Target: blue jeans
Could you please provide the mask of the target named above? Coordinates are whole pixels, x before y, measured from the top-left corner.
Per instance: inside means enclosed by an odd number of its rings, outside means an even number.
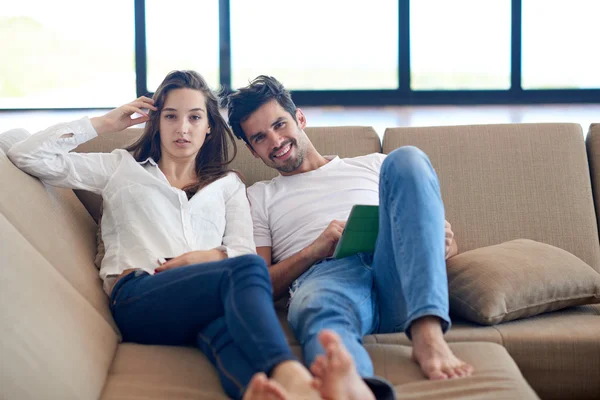
[[[402,147],[391,152],[384,161],[380,174],[379,232],[374,253],[356,255],[337,260],[329,259],[317,263],[293,283],[288,321],[302,347],[305,364],[310,365],[323,350],[318,341],[318,332],[326,328],[337,332],[352,355],[362,377],[373,376],[373,364],[361,342],[364,335],[374,333],[406,332],[410,338],[410,324],[423,316],[439,316],[444,333],[450,326],[448,292],[445,259],[444,210],[437,177],[426,155],[416,147]]]
[[[231,397],[240,398],[254,373],[263,372],[269,374],[274,367],[285,360],[295,360],[276,316],[272,299],[272,286],[264,259],[255,255],[248,255],[221,261],[174,268],[154,275],[138,270],[120,279],[113,289],[111,296],[111,311],[125,341],[146,344],[181,346],[198,345],[216,367],[226,393]]]

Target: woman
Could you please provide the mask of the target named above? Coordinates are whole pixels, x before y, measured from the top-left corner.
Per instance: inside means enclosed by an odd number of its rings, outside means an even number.
[[[91,191],[103,196],[102,236],[106,249],[100,272],[106,293],[110,296],[111,311],[125,341],[163,345],[188,345],[196,342],[215,364],[227,394],[235,398],[241,398],[253,375],[262,372],[256,376],[245,398],[284,398],[288,397],[321,398],[311,375],[292,355],[274,311],[271,284],[265,263],[255,252],[250,213],[244,185],[236,174],[228,170],[228,142],[234,145],[232,133],[219,112],[217,99],[200,75],[192,71],[174,71],[165,78],[152,99],[141,97],[102,116],[53,126],[15,145],[9,152],[9,157],[18,167],[51,185]],[[143,122],[147,124],[141,138],[126,150],[119,149],[109,153],[76,154],[68,152],[78,145],[99,135],[109,134]],[[218,338],[222,343],[218,349],[214,345]]]

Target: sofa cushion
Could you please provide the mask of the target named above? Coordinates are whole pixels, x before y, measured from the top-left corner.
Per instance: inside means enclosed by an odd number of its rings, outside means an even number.
[[[575,255],[600,273],[600,248],[583,134],[580,124],[552,124],[516,124],[395,128],[386,130],[383,141],[384,152],[388,153],[397,147],[411,145],[418,147],[428,155],[438,175],[447,218],[451,223],[461,252],[521,238],[526,238],[559,247]]]
[[[419,367],[411,358],[412,348],[407,346],[389,345],[365,345],[374,363],[375,374],[384,377],[395,385],[398,400],[417,399],[421,400],[434,399],[459,399],[463,400],[488,399],[539,399],[536,394],[523,377],[517,366],[502,346],[491,343],[471,342],[473,343],[451,343],[450,347],[456,356],[470,364],[474,367],[474,373],[471,377],[434,381],[425,379]]]
[[[375,373],[387,379],[396,387],[397,399],[538,399],[536,395],[527,383],[505,349],[498,345],[487,343],[453,343],[450,348],[460,357],[474,366],[476,371],[473,377],[441,381],[433,381],[425,379],[416,363],[411,360],[411,348],[407,346],[383,345],[365,345],[374,363]],[[109,374],[101,400],[141,398],[146,399],[226,399],[220,384],[216,371],[200,351],[190,347],[145,346],[125,343],[120,345]],[[291,347],[296,357],[301,358],[301,349],[296,345]]]
[[[452,319],[452,324],[451,328],[445,335],[445,340],[448,342],[489,342],[499,344],[503,343],[502,337],[494,326],[485,326],[461,319],[451,315]],[[408,346],[413,344],[403,331],[397,333],[373,334],[364,337],[364,344],[396,344]]]
[[[586,137],[586,145],[593,192],[594,202],[596,210],[596,217],[598,226],[600,226],[600,123],[595,123],[590,125],[588,133]]]
[[[495,327],[503,337],[503,345],[514,360],[529,383],[543,399],[598,399],[600,391],[600,305],[586,305],[500,324]]]
[[[217,372],[206,357],[197,348],[187,347],[155,346],[123,343],[118,348],[107,378],[101,400],[130,399],[191,399],[208,400],[229,399],[224,393],[219,380]]]
[[[21,171],[0,150],[0,180],[4,188],[0,192],[0,212],[55,269],[102,315],[117,330],[108,307],[108,298],[103,290],[97,270],[94,265],[94,259],[96,252],[96,243],[95,238],[97,226],[74,194],[72,190],[49,186]]]
[[[2,318],[0,326],[0,399],[97,399],[100,395],[117,346],[118,337],[111,327],[91,304],[49,262],[7,219],[4,215],[0,213],[0,248],[2,271],[0,275],[0,314]]]
[[[569,307],[600,302],[600,274],[575,256],[554,246],[525,239],[519,239],[458,254],[447,261],[447,267],[451,312],[468,320],[485,325],[490,325]]]

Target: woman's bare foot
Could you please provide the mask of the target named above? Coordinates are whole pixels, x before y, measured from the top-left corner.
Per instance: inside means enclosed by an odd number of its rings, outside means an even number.
[[[309,371],[298,361],[284,361],[273,369],[271,376],[271,380],[277,382],[285,391],[290,400],[321,400],[321,397],[318,391],[312,385],[313,377]]]
[[[437,317],[429,316],[418,319],[412,323],[411,328],[413,348],[412,359],[418,363],[426,377],[433,380],[471,376],[473,372],[473,367],[455,356],[444,339],[439,319]]]
[[[258,373],[253,376],[243,397],[243,400],[288,400],[289,397],[284,389],[276,382],[267,378],[264,373]]]
[[[312,364],[310,369],[315,377],[313,383],[314,387],[318,389],[323,399],[328,400],[375,400],[374,395],[359,375],[351,356],[343,345],[339,336],[334,332],[327,330],[323,330],[319,335],[319,339],[326,353],[325,355],[319,355]]]

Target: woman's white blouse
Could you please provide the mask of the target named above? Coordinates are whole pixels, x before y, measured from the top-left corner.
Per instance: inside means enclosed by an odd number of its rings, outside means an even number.
[[[160,258],[175,257],[191,251],[218,248],[226,252],[229,257],[256,253],[253,237],[252,221],[244,184],[235,173],[230,173],[200,190],[189,201],[184,191],[171,186],[152,157],[138,163],[129,152],[119,149],[109,153],[69,153],[77,146],[96,137],[97,133],[87,117],[77,121],[55,125],[13,146],[8,153],[9,158],[22,170],[41,179],[50,185],[90,191],[101,195],[103,199],[102,236],[106,248],[100,271],[105,291],[110,294],[114,277],[129,268],[139,268],[153,274]]]

